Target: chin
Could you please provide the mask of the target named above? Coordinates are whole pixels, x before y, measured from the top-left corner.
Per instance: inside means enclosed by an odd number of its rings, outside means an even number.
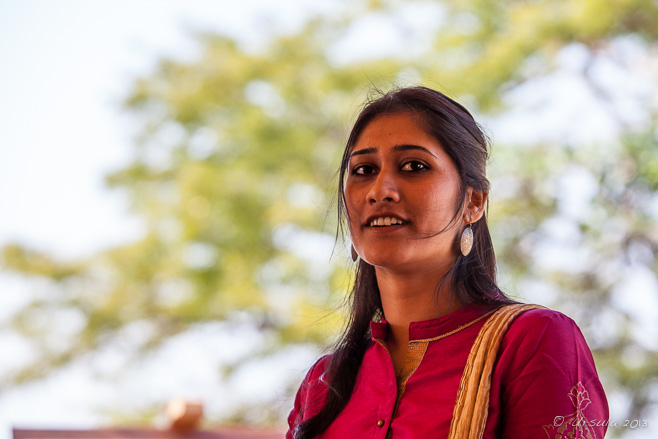
[[[366,254],[361,258],[366,262],[372,266],[386,269],[387,268],[401,267],[409,264],[413,262],[402,253],[400,252],[392,252],[385,254],[379,253],[375,255]]]

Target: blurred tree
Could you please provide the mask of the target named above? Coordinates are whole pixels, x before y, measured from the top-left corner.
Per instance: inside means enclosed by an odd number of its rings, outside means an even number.
[[[558,68],[556,60],[565,47],[577,43],[592,61],[577,73],[602,100],[608,99],[588,67],[608,54],[617,39],[631,35],[649,50],[656,50],[658,4],[651,0],[579,0],[512,1],[469,0],[440,2],[363,1],[333,18],[314,18],[295,35],[275,36],[261,51],[247,50],[229,37],[206,34],[198,36],[204,55],[194,63],[163,59],[154,75],[137,80],[125,104],[143,126],[135,142],[135,162],[108,177],[108,184],[129,194],[134,212],[144,220],[146,236],[134,244],[105,251],[86,261],[64,262],[16,244],[3,248],[3,268],[51,280],[55,290],[16,313],[13,327],[40,344],[42,354],[32,365],[3,378],[5,386],[40,377],[84,352],[100,348],[130,323],[145,321],[154,327],[145,350],[198,322],[230,318],[235,312],[247,312],[263,329],[277,334],[279,345],[303,342],[327,344],[342,318],[329,312],[347,289],[349,270],[342,247],[324,269],[304,258],[306,248],[330,241],[336,227],[332,205],[336,171],[349,119],[370,88],[418,82],[447,91],[492,120],[508,115],[514,105],[504,98],[524,85],[549,76]],[[567,138],[496,146],[492,171],[493,188],[492,221],[501,269],[512,292],[535,288],[549,293],[531,296],[568,312],[578,321],[593,347],[607,391],[630,402],[616,414],[642,420],[657,403],[658,357],[655,346],[638,336],[634,313],[615,299],[630,274],[643,267],[655,283],[657,238],[656,231],[658,172],[655,110],[640,128],[619,121],[619,134],[604,144],[581,144]],[[336,55],[337,46],[369,17],[387,18],[402,35],[413,34],[413,24],[400,19],[400,10],[417,7],[437,12],[431,46],[424,48],[412,39],[408,51],[346,62]],[[82,330],[65,343],[47,344],[49,327],[38,319],[46,313],[71,313],[82,317]],[[575,174],[589,176],[594,185],[584,214],[572,215],[566,207],[564,185]],[[548,265],[543,257],[551,243],[565,244],[557,252],[579,248],[578,265]],[[554,230],[571,231],[571,238],[561,242]],[[313,325],[325,315],[328,325]]]

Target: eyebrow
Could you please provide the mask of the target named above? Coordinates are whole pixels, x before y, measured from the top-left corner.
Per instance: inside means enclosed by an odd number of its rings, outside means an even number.
[[[431,155],[436,158],[438,158],[436,155],[426,148],[422,146],[410,144],[402,144],[393,146],[393,151],[399,151],[420,150],[425,152]],[[365,148],[357,151],[355,151],[350,154],[350,158],[354,156],[369,154],[376,153],[378,149],[374,147]]]

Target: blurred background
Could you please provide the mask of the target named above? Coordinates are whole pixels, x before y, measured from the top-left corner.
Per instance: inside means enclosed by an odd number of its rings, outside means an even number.
[[[342,326],[343,302],[352,274],[346,242],[336,234],[336,171],[351,122],[371,89],[420,84],[441,90],[468,106],[492,140],[490,215],[503,289],[518,300],[539,303],[568,314],[578,323],[592,349],[617,427],[610,427],[608,437],[658,438],[658,49],[658,4],[655,0],[429,1],[254,0],[228,1],[0,1],[0,439],[9,439],[11,427],[159,426],[165,403],[175,396],[202,400],[206,405],[205,427],[224,425],[273,426],[283,430],[295,391],[309,366],[326,350]]]

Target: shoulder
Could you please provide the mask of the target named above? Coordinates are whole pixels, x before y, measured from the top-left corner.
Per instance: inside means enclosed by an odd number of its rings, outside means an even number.
[[[527,310],[522,313],[514,320],[510,326],[510,330],[521,331],[529,331],[533,332],[541,330],[546,330],[554,332],[567,331],[572,331],[579,328],[574,320],[562,313],[557,311],[545,308]]]
[[[575,325],[574,321],[571,318],[560,312],[546,308],[538,308],[526,311],[522,313],[515,319],[514,324],[517,325],[534,325],[538,324],[551,325],[565,325],[563,326]]]
[[[307,385],[306,386],[319,382],[323,382],[325,379],[325,375],[329,368],[334,354],[329,354],[324,356],[317,360],[309,370],[301,386]]]
[[[528,345],[534,342],[548,348],[550,347],[560,349],[576,342],[585,343],[584,338],[577,324],[571,318],[560,312],[548,309],[543,308],[529,310],[519,315],[511,324],[503,340],[503,345],[508,344],[517,344],[521,343]]]
[[[322,357],[309,369],[300,387],[297,395],[302,405],[307,406],[310,401],[321,400],[328,387],[328,383],[326,375],[329,370],[333,354],[329,354]]]
[[[509,370],[514,370],[518,373],[529,373],[542,371],[547,365],[551,365],[551,370],[558,371],[571,376],[581,367],[585,365],[590,368],[595,368],[591,352],[580,329],[574,320],[560,312],[547,309],[534,309],[525,312],[518,316],[511,324],[501,342],[499,353],[499,362],[504,363]]]
[[[313,416],[319,412],[324,400],[324,395],[327,390],[325,375],[331,362],[332,354],[322,357],[310,368],[305,377],[297,392],[293,408],[288,417],[289,430],[285,437],[290,439],[293,435],[292,433],[297,425],[303,421]]]

